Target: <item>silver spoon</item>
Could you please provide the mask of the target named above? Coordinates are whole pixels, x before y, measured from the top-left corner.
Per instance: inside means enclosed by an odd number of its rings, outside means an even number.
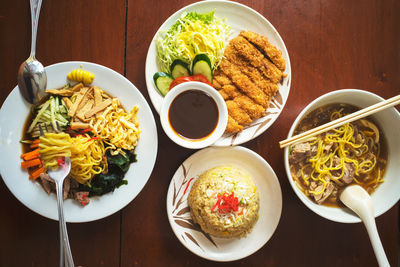
[[[374,252],[378,262],[379,266],[390,266],[377,231],[375,221],[373,208],[373,204],[372,200],[370,196],[361,186],[357,185],[352,185],[346,187],[340,195],[340,199],[345,205],[356,213],[360,217],[364,224],[367,230]]]
[[[70,247],[69,242],[66,224],[64,217],[63,208],[63,184],[65,179],[69,173],[71,168],[71,162],[69,157],[65,157],[65,163],[60,165],[58,169],[54,170],[48,170],[48,174],[54,181],[56,185],[57,200],[58,208],[59,221],[60,239],[60,266],[64,266],[64,253],[66,256],[66,262],[69,264],[66,266],[74,267],[74,264]]]
[[[17,77],[18,81],[18,85],[19,89],[25,100],[32,104],[38,103],[45,95],[45,91],[47,83],[47,78],[45,70],[42,64],[35,58],[36,46],[36,40],[38,23],[40,11],[42,0],[30,0],[31,14],[32,37],[31,40],[31,50],[29,58],[24,62],[20,66]]]

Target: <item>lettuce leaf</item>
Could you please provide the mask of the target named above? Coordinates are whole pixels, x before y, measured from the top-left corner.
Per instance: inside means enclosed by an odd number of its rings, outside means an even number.
[[[179,19],[168,29],[160,32],[156,38],[157,58],[162,71],[170,74],[170,66],[175,59],[179,59],[191,65],[192,61],[196,55],[201,53],[206,54],[210,59],[213,69],[217,67],[222,57],[228,38],[231,33],[231,28],[226,24],[224,19],[221,19],[215,16],[214,11],[206,13],[199,13],[195,12],[183,13]]]

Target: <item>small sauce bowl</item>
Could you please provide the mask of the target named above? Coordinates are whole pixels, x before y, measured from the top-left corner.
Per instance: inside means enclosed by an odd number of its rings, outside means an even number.
[[[176,86],[168,92],[163,101],[160,114],[161,125],[164,131],[170,139],[180,146],[192,149],[200,149],[211,145],[219,139],[225,131],[228,119],[228,111],[224,100],[217,90],[207,84],[195,81],[182,83]]]

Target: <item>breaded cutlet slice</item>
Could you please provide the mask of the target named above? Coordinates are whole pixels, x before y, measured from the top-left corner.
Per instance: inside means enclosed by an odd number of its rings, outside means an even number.
[[[285,70],[286,64],[284,59],[283,59],[281,51],[271,44],[269,42],[267,37],[258,34],[251,31],[243,31],[239,34],[247,39],[247,40],[258,48],[277,66],[282,72]]]
[[[241,109],[237,103],[231,100],[229,100],[225,102],[228,110],[228,114],[239,124],[244,126],[249,124],[253,121],[252,120],[248,114],[243,110]]]
[[[234,134],[242,131],[243,130],[243,126],[239,125],[232,117],[228,115],[228,121],[227,126],[225,132],[230,134]]]
[[[248,97],[244,95],[234,98],[233,100],[237,105],[249,115],[251,119],[256,119],[261,117],[265,115],[265,108],[262,107],[262,106],[255,103]]]
[[[237,96],[241,94],[238,89],[234,86],[228,77],[218,68],[214,73],[213,80],[214,89],[215,87],[220,93],[223,96],[224,100],[232,99]]]
[[[230,99],[229,95],[223,90],[225,89],[222,89],[218,90],[218,91],[222,97],[225,101]]]
[[[266,77],[274,83],[278,83],[281,82],[283,75],[282,71],[280,70],[271,62],[256,48],[243,37],[241,36],[237,36],[231,40],[229,44],[233,46],[238,52],[242,56],[249,61],[252,66],[258,68],[263,74]]]
[[[220,68],[218,68],[216,72],[216,74],[214,74],[213,81],[214,81],[220,84],[222,88],[225,85],[232,85],[232,81],[222,72]]]
[[[257,104],[250,98],[245,95],[234,85],[224,85],[219,91],[219,93],[223,96],[224,100],[228,100],[232,99],[234,102],[238,104],[240,108],[246,112],[252,119],[258,118],[264,115],[265,114],[265,110],[261,105]]]
[[[214,79],[213,78],[212,85],[215,89],[220,90],[222,87],[220,83]]]
[[[224,55],[230,62],[240,67],[241,72],[249,77],[255,84],[257,86],[263,90],[266,95],[270,97],[274,96],[279,89],[277,84],[273,83],[264,77],[262,73],[256,68],[251,65],[246,59],[239,55],[238,51],[233,48],[232,46],[228,46],[225,50]]]
[[[243,95],[243,93],[234,85],[226,85],[222,87],[222,89],[229,97],[229,99],[233,99],[239,96]]]
[[[255,103],[252,99],[242,93],[233,85],[226,85],[220,90],[219,91],[222,96],[223,96],[224,100],[229,100],[231,99],[238,104],[240,108],[246,112],[252,119],[258,118],[264,115],[265,113],[265,108],[264,108],[260,105]],[[227,98],[224,97],[227,96]]]
[[[259,88],[245,75],[241,73],[240,68],[230,63],[227,59],[223,59],[220,64],[219,67],[232,81],[239,89],[258,104],[266,108],[268,107],[268,103],[269,99],[267,95]]]

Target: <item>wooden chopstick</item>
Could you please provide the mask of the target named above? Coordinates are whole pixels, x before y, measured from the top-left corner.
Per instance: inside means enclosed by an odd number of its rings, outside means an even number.
[[[330,130],[341,126],[347,123],[366,117],[383,110],[390,107],[400,104],[400,95],[396,95],[398,96],[393,97],[370,106],[353,113],[349,114],[345,116],[307,131],[279,142],[281,149],[292,144],[300,142],[314,136]]]

